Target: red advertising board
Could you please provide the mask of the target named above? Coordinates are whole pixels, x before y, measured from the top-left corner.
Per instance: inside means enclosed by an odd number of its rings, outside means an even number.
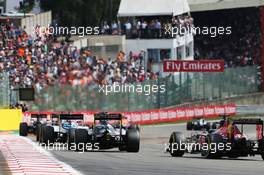
[[[128,121],[132,123],[143,124],[150,124],[166,122],[173,122],[181,120],[190,120],[196,117],[211,118],[217,117],[223,115],[227,115],[231,116],[236,114],[236,105],[232,104],[227,104],[229,105],[215,106],[208,106],[188,107],[184,108],[180,107],[168,108],[142,111],[130,112],[120,112],[127,117]],[[85,123],[92,123],[93,121],[93,115],[98,111],[81,111],[79,112],[72,112],[75,113],[79,113],[84,114],[85,118]],[[30,119],[31,114],[35,114],[34,113],[26,112],[24,114],[24,121],[29,121]],[[40,112],[43,114],[51,114],[52,112]],[[120,113],[116,112],[114,113]]]
[[[164,60],[163,63],[163,72],[224,72],[224,60]]]

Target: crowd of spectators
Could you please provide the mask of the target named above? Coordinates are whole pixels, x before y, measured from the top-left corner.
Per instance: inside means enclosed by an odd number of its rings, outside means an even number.
[[[148,17],[142,18],[129,18],[123,19],[118,24],[115,20],[110,26],[105,20],[101,28],[101,33],[104,34],[111,34],[115,35],[120,34],[125,34],[127,38],[170,38],[173,36],[167,31],[172,29],[173,27],[176,31],[176,28],[180,31],[182,28],[189,29],[193,26],[193,18],[189,15],[181,15],[170,18],[170,17]],[[186,29],[186,32],[191,32],[191,30],[187,31]],[[180,36],[180,32],[177,33],[179,33]]]
[[[18,87],[33,86],[38,90],[56,84],[60,84],[64,85],[69,84],[74,85],[91,85],[121,83],[129,83],[140,82],[150,79],[156,79],[159,75],[148,70],[143,66],[142,55],[135,57],[132,53],[126,54],[120,50],[116,58],[102,58],[93,54],[92,50],[86,49],[79,50],[68,43],[51,35],[42,35],[30,36],[21,28],[17,28],[11,22],[0,25],[0,72],[9,72],[12,87]],[[209,12],[202,15],[196,15],[196,21],[199,21],[197,25],[200,26],[210,25],[223,26],[230,25],[233,33],[229,36],[219,36],[216,38],[204,35],[195,35],[195,59],[225,59],[227,67],[241,66],[259,64],[261,40],[260,19],[258,10],[248,10],[244,12],[232,9],[231,11]],[[133,20],[127,19],[121,25],[114,21],[110,26],[105,21],[101,30],[101,34],[125,34],[129,37],[136,38],[161,38],[165,37],[163,30],[167,27],[178,27],[182,26],[189,27],[193,26],[193,19],[188,15],[182,15],[168,20],[168,18],[137,18]],[[212,17],[209,13],[213,13]]]
[[[197,27],[201,29],[205,27],[209,28],[213,26],[222,27],[231,27],[231,35],[218,35],[214,38],[209,35],[199,34],[194,34],[195,47],[194,54],[194,59],[224,59],[226,63],[226,67],[231,67],[252,65],[256,65],[260,64],[261,50],[261,40],[260,17],[258,8],[246,8],[244,9],[236,9],[204,12],[200,13],[193,13],[192,17],[189,15],[181,15],[172,18],[166,17],[138,17],[121,19],[119,23],[115,21],[109,25],[105,21],[100,29],[102,29],[101,33],[104,34],[113,34],[111,35],[124,34],[128,38],[140,38],[144,39],[149,38],[170,38],[173,36],[166,32],[170,28],[187,29],[186,32],[193,32],[191,27]],[[193,18],[195,18],[195,24],[193,19]]]
[[[88,49],[83,49],[79,50],[75,47],[72,47],[70,44],[51,35],[41,35],[31,36],[26,33],[23,29],[15,27],[11,22],[0,26],[0,72],[8,72],[10,77],[12,88],[17,87],[25,87],[34,86],[36,90],[40,90],[48,86],[59,84],[65,85],[69,84],[74,86],[77,85],[88,85],[95,86],[99,84],[128,83],[141,82],[147,79],[156,79],[158,75],[144,69],[141,57],[142,56],[136,57],[130,54],[126,55],[124,52],[120,51],[116,58],[103,58],[93,55],[92,51]]]
[[[244,9],[238,9],[224,10],[216,12],[204,12],[199,14],[194,15],[196,21],[195,26],[221,26],[225,27],[230,26],[232,27],[232,33],[229,35],[219,35],[218,37],[214,38],[204,35],[195,35],[195,59],[224,59],[226,62],[226,67],[231,67],[252,65],[256,65],[260,63],[261,51],[261,41],[260,16],[258,8],[246,8]]]

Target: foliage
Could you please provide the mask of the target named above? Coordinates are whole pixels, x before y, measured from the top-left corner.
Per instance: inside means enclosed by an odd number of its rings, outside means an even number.
[[[97,26],[101,24],[105,20],[109,22],[110,23],[111,21],[116,19],[117,14],[119,6],[120,0],[41,0],[41,7],[44,11],[51,10],[55,19],[58,20],[59,24],[63,26]]]

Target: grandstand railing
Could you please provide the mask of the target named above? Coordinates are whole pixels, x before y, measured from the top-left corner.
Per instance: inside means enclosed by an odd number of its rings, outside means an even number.
[[[257,72],[257,67],[253,66],[226,69],[224,73],[178,73],[169,77],[156,80],[148,80],[141,84],[142,86],[147,85],[165,85],[166,91],[163,93],[159,93],[151,92],[150,95],[145,95],[141,93],[133,92],[134,93],[128,92],[112,93],[107,95],[99,91],[99,88],[95,88],[79,86],[57,86],[49,87],[41,91],[36,93],[36,101],[30,105],[30,109],[33,111],[71,111],[94,110],[117,111],[136,111],[161,108],[164,107],[172,106],[187,102],[206,100],[211,100],[230,97],[259,91],[259,82]]]

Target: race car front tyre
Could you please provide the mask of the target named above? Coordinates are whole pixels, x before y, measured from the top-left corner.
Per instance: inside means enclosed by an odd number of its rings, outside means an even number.
[[[43,129],[42,132],[42,142],[46,144],[47,145],[53,143],[54,143],[55,139],[54,138],[54,128],[51,126],[45,126],[41,129]]]
[[[183,134],[184,133],[178,132],[173,132],[170,137],[169,144],[169,151],[171,155],[171,156],[176,157],[182,157],[184,155],[185,149],[183,146],[185,146],[185,144],[182,144],[186,142],[186,140]]]
[[[89,137],[88,132],[86,129],[76,129],[75,132],[75,136],[74,136],[76,147],[76,151],[84,151],[86,146],[85,146],[88,142],[89,139],[87,138]]]
[[[187,122],[186,129],[188,130],[192,130],[193,129],[192,122]]]
[[[23,122],[24,123],[20,123],[19,131],[19,135],[22,136],[27,136],[28,132],[28,127],[27,123]]]
[[[140,138],[139,131],[137,129],[131,128],[132,129],[128,129],[126,135],[127,139],[126,148],[127,152],[139,152],[140,144]]]

